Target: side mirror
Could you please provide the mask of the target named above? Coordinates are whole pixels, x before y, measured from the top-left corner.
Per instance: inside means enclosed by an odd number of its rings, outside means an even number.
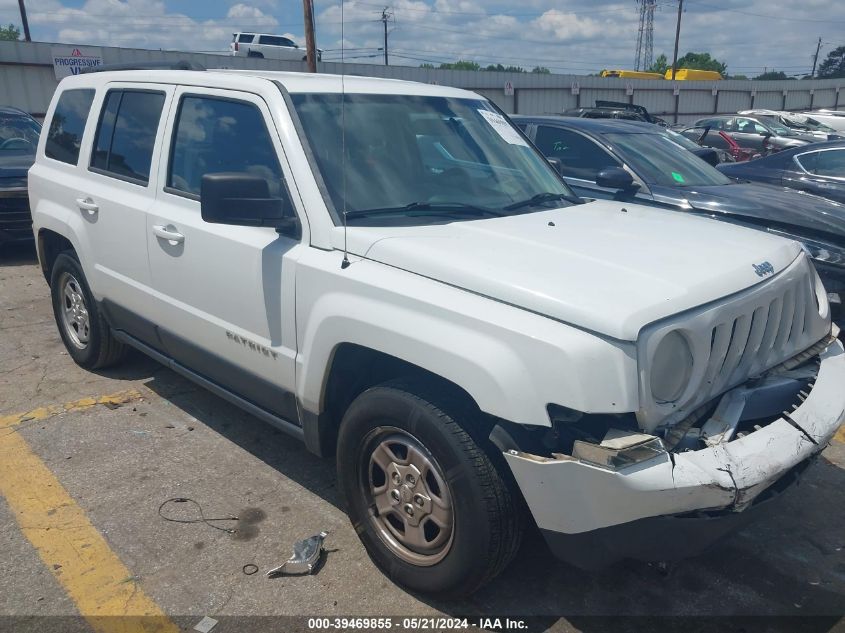
[[[632,175],[624,169],[620,167],[607,167],[598,172],[596,179],[596,184],[601,187],[620,190],[628,192],[632,192],[639,188],[640,184],[634,183]]]
[[[202,178],[200,195],[201,217],[205,222],[230,225],[268,227],[289,231],[299,227],[298,219],[289,207],[286,199],[270,197],[268,182],[265,179],[247,172],[206,173]]]
[[[562,163],[559,158],[546,156],[547,161],[555,170],[558,174],[562,175]]]

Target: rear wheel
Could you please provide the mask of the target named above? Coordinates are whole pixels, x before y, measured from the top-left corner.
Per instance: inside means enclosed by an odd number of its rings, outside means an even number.
[[[410,589],[447,597],[466,596],[494,577],[506,566],[518,549],[523,529],[523,515],[512,491],[481,444],[466,429],[478,424],[478,412],[460,396],[443,394],[442,390],[396,381],[366,390],[350,405],[340,428],[337,455],[338,479],[353,524],[374,563],[395,582]]]
[[[88,369],[102,368],[116,363],[122,359],[126,351],[125,346],[114,338],[110,328],[103,318],[91,293],[80,265],[73,251],[65,251],[57,256],[51,272],[51,294],[54,316],[62,339],[69,354],[77,364]]]

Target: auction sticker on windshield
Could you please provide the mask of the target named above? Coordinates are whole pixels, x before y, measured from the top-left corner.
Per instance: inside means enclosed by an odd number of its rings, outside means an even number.
[[[508,123],[504,117],[497,113],[489,110],[479,109],[478,111],[497,133],[509,144],[527,146],[526,142],[512,126]]]

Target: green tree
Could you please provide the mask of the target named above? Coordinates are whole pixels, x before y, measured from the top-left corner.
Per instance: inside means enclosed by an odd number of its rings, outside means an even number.
[[[551,72],[549,68],[541,66],[535,66],[531,71],[531,73],[536,74],[551,74]]]
[[[703,53],[687,52],[684,56],[678,59],[677,68],[682,68],[703,70],[716,71],[725,76],[727,65],[714,58],[708,53]]]
[[[840,46],[829,53],[826,59],[819,65],[818,78],[841,78],[845,77],[845,46]]]
[[[714,58],[708,53],[687,52],[684,56],[678,58],[677,63],[677,69],[683,69],[681,68],[704,70],[716,71],[726,76],[727,65]],[[664,73],[672,67],[665,54],[660,54],[647,72],[657,72]]]
[[[433,64],[429,63],[424,63],[419,66],[419,67],[425,69],[435,69],[435,67]]]
[[[788,80],[787,74],[782,71],[776,71],[767,71],[753,78],[756,80]]]
[[[19,40],[20,36],[20,29],[14,25],[10,23],[5,27],[0,26],[0,41],[15,41]]]
[[[476,71],[481,70],[480,65],[475,62],[471,61],[464,60],[460,60],[452,63],[441,63],[439,67],[440,69],[453,70],[467,70]]]
[[[669,63],[665,54],[660,54],[654,61],[650,67],[646,69],[646,72],[653,72],[657,73],[664,74],[669,67]]]

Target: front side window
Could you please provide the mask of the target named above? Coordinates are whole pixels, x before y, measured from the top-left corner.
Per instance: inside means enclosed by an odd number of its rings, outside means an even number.
[[[95,93],[94,89],[74,89],[64,91],[59,98],[48,131],[45,147],[45,154],[49,157],[69,164],[77,165],[81,142],[88,116]]]
[[[106,96],[97,131],[91,161],[92,168],[139,183],[146,184],[149,180],[154,145],[165,97],[164,93],[124,90],[111,90]]]
[[[731,180],[713,167],[662,134],[642,133],[633,134],[617,133],[608,133],[603,136],[622,155],[637,174],[649,185],[680,187],[722,185],[731,184]]]
[[[401,224],[422,224],[524,212],[533,207],[537,195],[565,207],[567,197],[575,197],[542,157],[531,148],[520,132],[485,100],[406,95],[346,94],[291,94],[313,161],[312,167],[319,173],[327,191],[326,201],[338,225],[345,210],[349,222]]]
[[[200,196],[202,176],[209,173],[232,172],[247,172],[266,179],[272,197],[282,197],[284,189],[282,171],[263,117],[257,106],[246,102],[202,96],[185,96],[181,102],[177,117],[168,172],[167,186],[173,190],[194,196]]]
[[[0,113],[0,157],[14,152],[19,154],[34,155],[37,145],[41,128],[37,121],[26,116]]]
[[[561,173],[565,176],[584,180],[595,181],[598,172],[607,167],[621,167],[621,163],[595,142],[582,135],[572,131],[555,127],[540,125],[537,129],[535,143],[543,154],[548,157],[558,158],[561,163]]]

